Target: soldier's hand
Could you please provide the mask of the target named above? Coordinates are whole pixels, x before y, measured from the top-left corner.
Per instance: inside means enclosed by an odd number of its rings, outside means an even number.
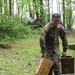
[[[66,52],[62,52],[62,56],[66,57]]]
[[[46,53],[44,53],[44,57],[46,57]]]
[[[41,58],[46,57],[46,53],[45,52],[42,56],[43,57]]]

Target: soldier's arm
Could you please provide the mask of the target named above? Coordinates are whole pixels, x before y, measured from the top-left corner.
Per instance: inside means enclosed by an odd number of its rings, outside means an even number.
[[[67,52],[66,51],[68,47],[68,44],[66,36],[66,33],[64,28],[61,28],[60,31],[60,38],[62,39],[63,51],[63,52]]]
[[[46,48],[45,43],[46,31],[46,29],[48,28],[44,27],[43,28],[40,35],[40,42],[41,52],[44,56],[45,50]]]

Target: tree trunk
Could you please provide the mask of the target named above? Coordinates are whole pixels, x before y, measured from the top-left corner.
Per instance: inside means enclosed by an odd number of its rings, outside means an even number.
[[[65,0],[63,0],[63,24],[65,28]]]
[[[48,16],[47,14],[48,18],[48,22],[50,22],[50,8],[49,4],[50,0],[48,0]]]
[[[71,29],[72,23],[71,25],[72,17],[72,11],[71,7],[72,9],[71,4],[71,0],[70,1],[70,12],[69,23],[69,29]]]
[[[34,6],[33,8],[35,8],[36,16],[36,20],[39,21],[40,17],[39,18],[39,13],[37,4],[37,0],[33,0]]]
[[[7,0],[4,0],[4,10],[5,12],[3,13],[7,14],[8,12],[8,7]]]
[[[29,12],[31,19],[33,16],[31,8],[31,5],[29,3]]]
[[[2,13],[2,0],[0,2],[0,13]]]
[[[9,0],[9,4],[10,16],[14,13],[14,0]]]
[[[41,23],[43,23],[43,19],[44,17],[42,16],[46,15],[42,12],[44,12],[43,5],[43,0],[40,0],[40,15]]]

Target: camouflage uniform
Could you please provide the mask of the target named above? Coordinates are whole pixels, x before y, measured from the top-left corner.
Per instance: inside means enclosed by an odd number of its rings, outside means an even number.
[[[68,46],[67,42],[66,35],[64,27],[60,24],[57,25],[57,27],[53,26],[52,23],[49,23],[45,25],[42,30],[40,37],[40,45],[42,54],[46,53],[46,57],[49,59],[53,60],[54,62],[54,64],[52,68],[54,71],[60,71],[60,65],[61,67],[60,62],[60,57],[59,44],[59,35],[62,40],[63,50],[66,51]],[[53,74],[48,74],[51,75]],[[59,73],[59,75],[60,75],[60,74]]]

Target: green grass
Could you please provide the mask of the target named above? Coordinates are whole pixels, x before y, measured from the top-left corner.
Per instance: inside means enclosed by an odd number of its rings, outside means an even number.
[[[30,35],[32,36],[28,36],[28,38],[19,40],[14,42],[10,42],[10,43],[12,47],[11,49],[0,49],[0,75],[34,75],[34,71],[41,57],[40,49],[39,42],[39,35]],[[73,50],[69,50],[68,48],[67,55],[71,55],[74,56],[75,52]],[[67,39],[69,39],[69,43],[74,43],[74,39],[70,38]],[[62,49],[60,45],[61,52],[59,53],[62,53]],[[6,43],[5,41],[4,43]]]
[[[26,39],[20,40],[9,44],[13,45],[12,46],[12,48],[8,50],[4,49],[0,49],[0,75],[34,75],[34,71],[39,59],[41,56],[39,44],[39,40],[38,42],[39,38],[39,36],[34,36],[32,37],[32,36],[28,38],[30,39]]]

